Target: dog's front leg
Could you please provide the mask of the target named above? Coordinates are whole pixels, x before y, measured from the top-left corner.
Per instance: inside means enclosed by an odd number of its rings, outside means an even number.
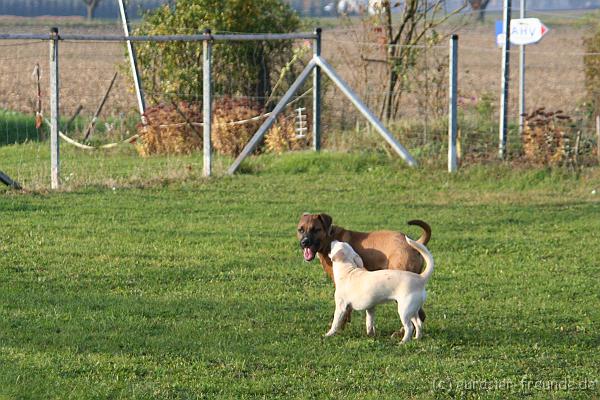
[[[375,336],[375,328],[374,324],[375,314],[375,307],[366,310],[366,325],[367,335],[370,336]]]
[[[334,335],[343,325],[344,317],[348,307],[343,300],[338,300],[340,301],[336,301],[336,307],[332,324],[330,330],[324,335],[327,337]]]

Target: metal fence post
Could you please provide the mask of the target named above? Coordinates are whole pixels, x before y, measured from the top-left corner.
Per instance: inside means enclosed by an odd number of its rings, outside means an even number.
[[[59,37],[58,28],[55,27],[50,30],[50,102],[51,124],[50,146],[51,164],[51,189],[58,189],[59,185],[60,168],[59,145],[59,140],[58,136],[59,130],[59,95],[60,91],[59,80],[59,57],[58,49]]]
[[[141,86],[141,80],[137,64],[137,59],[134,47],[130,40],[127,40],[126,42],[134,84],[138,106],[142,123],[146,124],[145,112],[146,108],[144,92]],[[122,0],[118,0],[123,29],[126,38],[130,36],[129,22],[126,8]]]
[[[519,134],[522,135],[523,134],[525,119],[525,45],[520,45],[519,54]],[[520,17],[521,19],[525,18],[526,14],[526,0],[520,0]]]
[[[321,71],[319,66],[315,66],[313,73],[313,148],[315,151],[319,151],[321,146]],[[313,42],[313,56],[320,56],[321,52],[321,42],[322,28],[316,28],[314,32],[316,37]]]
[[[450,41],[449,66],[449,111],[448,132],[449,136],[448,153],[448,172],[456,172],[457,168],[457,80],[458,58],[458,35],[452,34]]]
[[[503,22],[505,37],[502,55],[502,87],[500,105],[499,142],[499,150],[498,154],[500,159],[506,159],[507,127],[507,112],[509,88],[510,62],[510,30],[511,8],[511,0],[504,0],[503,11]]]
[[[210,37],[209,39],[203,40],[203,174],[206,178],[211,175],[211,131],[212,109],[211,78],[211,59],[212,45]],[[205,35],[211,35],[211,30],[209,29],[204,30]]]
[[[595,119],[596,125],[597,145],[597,154],[599,165],[600,163],[600,115],[596,115]]]

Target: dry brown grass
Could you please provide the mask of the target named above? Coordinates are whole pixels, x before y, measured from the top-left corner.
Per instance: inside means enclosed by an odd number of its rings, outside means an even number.
[[[543,106],[549,109],[560,109],[573,112],[584,96],[583,39],[588,33],[588,27],[562,26],[552,28],[540,43],[527,47],[527,83],[526,102],[531,111]],[[384,46],[373,44],[375,38],[361,27],[356,28],[325,31],[323,49],[324,55],[371,106],[377,111],[385,89],[384,76],[386,65],[376,61],[383,59]],[[495,46],[493,27],[470,25],[459,30],[459,94],[467,103],[478,101],[485,92],[499,99],[501,70],[501,50]],[[404,115],[433,112],[435,107],[425,110],[419,110],[419,97],[425,96],[424,85],[416,85],[416,80],[423,80],[428,74],[430,83],[435,76],[436,60],[444,60],[448,54],[448,45],[445,40],[440,46],[427,50],[422,64],[409,79],[415,91],[404,100]],[[511,110],[513,117],[517,116],[517,97],[518,47],[513,46],[511,66]],[[432,95],[434,87],[429,87]]]
[[[105,42],[59,42],[61,92],[61,113],[66,116],[72,115],[80,104],[84,107],[82,115],[93,115],[115,72],[120,70],[119,66],[125,62],[125,50],[122,44]],[[0,108],[27,113],[32,111],[32,103],[36,97],[36,83],[32,75],[35,65],[39,63],[41,70],[42,100],[44,114],[48,115],[49,105],[48,99],[49,53],[49,45],[46,41],[0,41],[2,52],[0,59],[0,95]],[[129,76],[120,73],[105,108],[103,115],[119,115],[136,111],[137,107]],[[74,25],[60,30],[61,33],[107,34],[119,33],[117,25],[101,26]],[[0,33],[47,33],[48,29],[29,25],[23,28],[13,24],[4,27],[0,20]],[[62,21],[44,21],[49,23]]]

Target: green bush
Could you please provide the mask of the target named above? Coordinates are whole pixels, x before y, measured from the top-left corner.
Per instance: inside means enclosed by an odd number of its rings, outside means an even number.
[[[237,32],[252,33],[281,33],[295,31],[299,26],[299,19],[292,9],[281,0],[179,0],[166,4],[158,9],[145,15],[134,34],[141,35],[193,34],[203,33],[204,29],[210,28],[213,34]],[[213,86],[215,93],[233,96],[249,96],[262,98],[271,92],[273,82],[278,76],[278,71],[293,55],[292,43],[288,41],[266,41],[264,42],[216,42],[213,47]],[[199,98],[202,92],[202,42],[182,42],[152,43],[146,42],[136,46],[146,89],[150,95],[150,100],[157,102],[158,93],[183,100],[193,101]]]

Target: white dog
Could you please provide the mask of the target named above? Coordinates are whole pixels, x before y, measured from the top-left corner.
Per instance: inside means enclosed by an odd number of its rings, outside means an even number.
[[[365,269],[361,258],[347,242],[332,241],[329,257],[333,262],[333,270],[335,286],[335,301],[336,305],[334,317],[331,328],[325,335],[330,336],[335,334],[341,326],[346,313],[352,309],[359,310],[366,310],[366,323],[367,333],[370,337],[375,334],[374,322],[375,306],[386,301],[396,300],[398,307],[398,311],[404,330],[403,343],[411,340],[414,326],[416,339],[420,339],[422,335],[422,322],[418,317],[418,311],[422,306],[426,298],[425,286],[434,269],[434,261],[432,255],[425,246],[406,237],[408,244],[420,253],[426,262],[426,266],[421,274],[398,270],[387,270],[369,271]]]

